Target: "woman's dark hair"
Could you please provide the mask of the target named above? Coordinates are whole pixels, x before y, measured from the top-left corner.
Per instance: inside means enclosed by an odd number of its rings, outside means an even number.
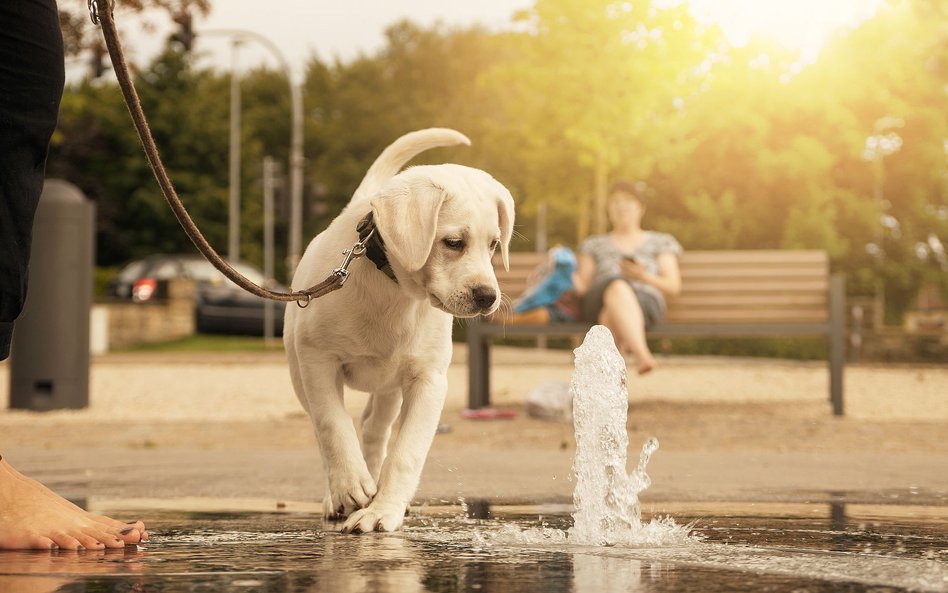
[[[634,198],[647,205],[654,196],[655,192],[648,184],[643,181],[618,180],[612,185],[609,192],[610,198],[616,194],[625,194]]]

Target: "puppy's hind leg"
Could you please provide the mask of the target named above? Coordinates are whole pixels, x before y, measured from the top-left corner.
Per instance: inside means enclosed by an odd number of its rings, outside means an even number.
[[[308,412],[319,444],[328,484],[328,489],[324,502],[324,511],[327,518],[336,518],[347,515],[357,509],[365,508],[373,499],[377,490],[376,482],[370,474],[363,459],[354,425],[344,406],[342,376],[337,365],[330,361],[308,359],[300,355],[299,374],[304,389]]]
[[[387,445],[391,435],[391,430],[401,408],[402,401],[401,390],[390,393],[377,393],[370,395],[362,416],[362,440],[363,454],[369,471],[373,478],[378,481],[382,465],[387,453]]]

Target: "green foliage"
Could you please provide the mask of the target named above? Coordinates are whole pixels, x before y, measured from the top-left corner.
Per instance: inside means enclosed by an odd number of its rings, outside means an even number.
[[[827,360],[828,348],[826,340],[822,338],[800,337],[766,338],[758,337],[748,338],[680,338],[660,340],[649,340],[649,344],[653,351],[676,355],[698,355],[761,358],[776,358],[798,360]]]
[[[802,66],[794,53],[760,39],[740,48],[729,47],[719,31],[696,23],[684,8],[651,2],[620,3],[607,0],[539,0],[517,17],[513,32],[493,33],[480,29],[423,28],[405,21],[390,26],[383,50],[348,62],[309,60],[304,83],[306,179],[304,236],[314,236],[343,208],[373,159],[399,134],[422,127],[449,126],[468,134],[474,146],[431,152],[418,162],[456,161],[485,169],[510,188],[519,206],[515,249],[534,250],[539,204],[546,204],[548,243],[572,245],[604,223],[603,186],[618,178],[645,179],[661,198],[650,209],[645,223],[677,235],[687,249],[811,248],[827,250],[852,294],[870,295],[880,278],[885,284],[890,319],[897,319],[922,284],[935,283],[948,293],[948,267],[938,263],[930,237],[948,244],[948,33],[943,26],[948,0],[890,0],[873,19],[833,39],[815,63]],[[49,171],[79,184],[99,205],[99,261],[114,266],[150,252],[190,250],[152,180],[115,87],[98,82],[67,89]],[[227,233],[228,75],[194,68],[189,57],[171,48],[139,73],[139,91],[170,172],[197,222],[215,246],[222,247]],[[261,232],[259,163],[265,154],[287,162],[290,110],[286,78],[262,69],[243,77],[242,252],[258,264]],[[866,158],[867,137],[887,133],[899,134],[901,149],[879,159]],[[898,230],[880,230],[881,213],[898,220]],[[867,252],[869,243],[879,244],[881,258]],[[279,245],[286,229],[284,216],[277,232]]]
[[[48,176],[65,178],[78,185],[97,205],[97,257],[99,265],[114,266],[155,253],[193,252],[193,246],[176,221],[152,175],[119,92],[116,86],[87,82],[66,90],[61,108],[59,126],[51,144]],[[195,71],[188,56],[169,49],[136,77],[136,85],[163,161],[182,201],[209,242],[223,253],[227,242],[229,135],[229,77],[210,71]],[[241,85],[244,102],[242,129],[241,188],[241,258],[262,265],[262,200],[261,161],[266,154],[285,161],[290,147],[289,87],[284,76],[262,71],[245,75]],[[286,236],[285,220],[277,224],[277,237]],[[282,253],[276,259],[282,265]]]
[[[269,344],[262,338],[239,336],[196,334],[183,338],[164,342],[148,343],[139,344],[126,350],[132,352],[175,353],[230,352],[277,352],[283,349],[283,341],[278,339]]]

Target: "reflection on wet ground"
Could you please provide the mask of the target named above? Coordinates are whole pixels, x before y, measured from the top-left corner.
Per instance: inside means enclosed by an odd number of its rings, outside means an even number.
[[[948,591],[948,509],[937,507],[830,505],[762,505],[714,504],[662,505],[680,526],[693,523],[692,537],[673,545],[599,548],[570,545],[564,534],[571,524],[570,505],[503,507],[477,501],[462,507],[427,507],[410,516],[403,531],[392,534],[341,535],[316,515],[299,513],[224,513],[142,512],[153,531],[148,545],[117,552],[0,552],[0,592],[9,593],[121,591],[370,592],[543,592],[787,591],[802,592],[845,591]]]

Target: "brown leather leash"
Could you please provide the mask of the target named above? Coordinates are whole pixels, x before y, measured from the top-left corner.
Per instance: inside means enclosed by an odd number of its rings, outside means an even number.
[[[371,226],[352,247],[344,252],[345,257],[342,264],[320,283],[304,290],[285,293],[270,290],[254,283],[238,272],[217,254],[194,223],[177,194],[163,164],[142,108],[140,100],[131,78],[122,47],[113,18],[114,0],[88,0],[88,6],[93,24],[101,25],[104,38],[119,85],[150,166],[166,200],[187,235],[208,261],[231,281],[250,293],[260,297],[278,301],[296,301],[300,307],[305,307],[312,300],[342,287],[349,275],[348,267],[352,260],[366,255],[366,244],[375,232],[374,225],[369,221]]]

